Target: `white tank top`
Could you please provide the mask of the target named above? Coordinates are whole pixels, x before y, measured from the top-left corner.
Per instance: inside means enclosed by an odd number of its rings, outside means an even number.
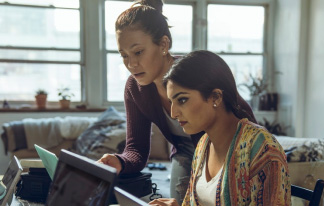
[[[198,196],[199,205],[204,206],[214,206],[216,202],[216,193],[217,185],[218,183],[222,172],[223,166],[222,166],[218,172],[215,177],[214,177],[208,182],[207,183],[206,176],[206,156],[208,155],[205,155],[205,156],[202,168],[200,172],[200,175],[197,180],[196,187],[197,196]]]

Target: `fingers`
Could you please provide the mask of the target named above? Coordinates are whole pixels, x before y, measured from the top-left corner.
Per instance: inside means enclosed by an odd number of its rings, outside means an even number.
[[[96,161],[99,163],[108,164],[109,166],[109,160],[111,155],[109,154],[105,154],[98,160]]]
[[[149,205],[158,206],[179,206],[177,202],[174,198],[158,198],[160,199],[156,199],[150,202],[149,201]]]
[[[100,163],[108,165],[112,167],[116,168],[117,172],[117,174],[119,174],[122,168],[121,162],[120,161],[115,155],[109,154],[105,154],[96,162]]]

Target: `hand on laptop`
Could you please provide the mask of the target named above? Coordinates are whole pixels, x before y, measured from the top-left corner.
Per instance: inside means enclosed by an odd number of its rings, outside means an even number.
[[[122,168],[122,166],[119,160],[115,155],[109,154],[105,154],[96,162],[108,165],[112,167],[116,168],[117,172],[117,174],[119,174]]]
[[[179,206],[179,205],[176,200],[177,199],[171,198],[158,198],[160,199],[156,199],[150,202],[149,201],[149,205],[156,206]]]

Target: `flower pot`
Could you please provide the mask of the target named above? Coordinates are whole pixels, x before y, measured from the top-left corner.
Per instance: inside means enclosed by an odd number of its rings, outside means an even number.
[[[37,108],[40,109],[44,109],[46,108],[47,96],[46,94],[39,94],[35,96]]]
[[[60,101],[60,105],[61,109],[69,109],[70,105],[70,100],[60,100],[59,103]]]

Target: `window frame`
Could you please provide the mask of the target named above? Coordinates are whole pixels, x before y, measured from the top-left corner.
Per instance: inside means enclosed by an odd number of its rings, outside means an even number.
[[[20,50],[25,51],[29,50],[38,51],[72,51],[80,53],[80,61],[68,61],[62,60],[58,61],[46,60],[32,60],[18,59],[12,58],[8,59],[0,58],[0,63],[15,63],[38,64],[68,64],[66,65],[72,64],[80,66],[80,73],[81,80],[80,85],[81,91],[81,102],[84,102],[85,98],[84,91],[84,73],[85,69],[84,56],[85,51],[84,42],[84,23],[83,18],[84,20],[84,15],[82,7],[82,1],[78,0],[79,2],[79,8],[60,7],[52,5],[46,5],[48,6],[42,5],[24,4],[10,3],[8,2],[0,3],[0,6],[18,7],[23,8],[28,8],[51,9],[58,9],[75,10],[79,11],[80,19],[80,36],[79,34],[80,42],[80,49],[65,47],[46,47],[12,46],[0,46],[0,49],[5,50]],[[21,100],[23,101],[10,101],[10,103],[14,105],[27,104],[32,104],[34,101]],[[51,105],[58,105],[58,102],[47,102]],[[80,104],[80,102],[73,102],[73,104]]]
[[[80,4],[79,8],[66,8],[69,9],[75,9],[79,10],[80,16],[80,49],[62,48],[36,48],[30,47],[0,47],[2,49],[30,49],[54,51],[71,51],[80,50],[80,62],[52,61],[14,60],[0,59],[0,62],[39,63],[49,63],[54,64],[67,63],[80,64],[81,80],[81,102],[73,102],[72,106],[81,103],[86,104],[88,108],[106,108],[109,106],[114,106],[122,112],[124,109],[124,101],[112,102],[107,100],[107,56],[105,26],[105,0],[95,0],[91,1],[85,0],[79,0]],[[273,49],[274,19],[275,15],[274,7],[275,5],[274,0],[164,0],[165,3],[170,4],[191,5],[193,9],[192,26],[192,50],[196,50],[207,49],[207,8],[208,4],[239,5],[264,6],[265,10],[264,43],[263,70],[263,74],[269,81],[269,87],[270,93],[273,88],[273,78],[275,70],[273,68]],[[33,104],[33,101],[22,101],[18,102],[13,102],[18,105],[25,104]],[[18,6],[33,7],[32,5],[14,4]],[[58,105],[58,102],[50,102],[49,105]],[[35,6],[37,7],[54,8],[51,6]],[[0,6],[5,5],[15,5],[4,2]],[[112,1],[124,1],[129,2],[129,0],[109,0]],[[172,53],[176,55],[181,55],[184,53]],[[54,7],[60,9],[65,7]]]
[[[265,22],[263,30],[263,53],[248,53],[222,52],[216,54],[223,55],[262,55],[263,60],[263,76],[269,80],[269,89],[272,90],[272,75],[273,71],[269,68],[272,68],[272,62],[271,62],[273,50],[271,42],[273,42],[273,40],[271,31],[273,31],[272,27],[273,21],[273,9],[274,5],[273,0],[208,0],[164,0],[164,3],[171,4],[192,5],[193,9],[192,34],[192,50],[207,50],[207,37],[208,33],[207,16],[208,5],[213,4],[229,5],[246,6],[261,6],[265,8],[265,18],[264,20]],[[105,100],[105,105],[123,105],[123,102],[112,102],[108,101],[107,96],[107,81],[106,81],[104,98]],[[118,51],[110,50],[105,50],[108,52],[104,54],[113,53],[118,53]],[[130,1],[126,0],[103,0],[106,1]],[[185,53],[177,53],[173,52],[174,55],[182,55]],[[105,75],[107,75],[107,67],[105,67]],[[103,25],[105,25],[103,21]]]

